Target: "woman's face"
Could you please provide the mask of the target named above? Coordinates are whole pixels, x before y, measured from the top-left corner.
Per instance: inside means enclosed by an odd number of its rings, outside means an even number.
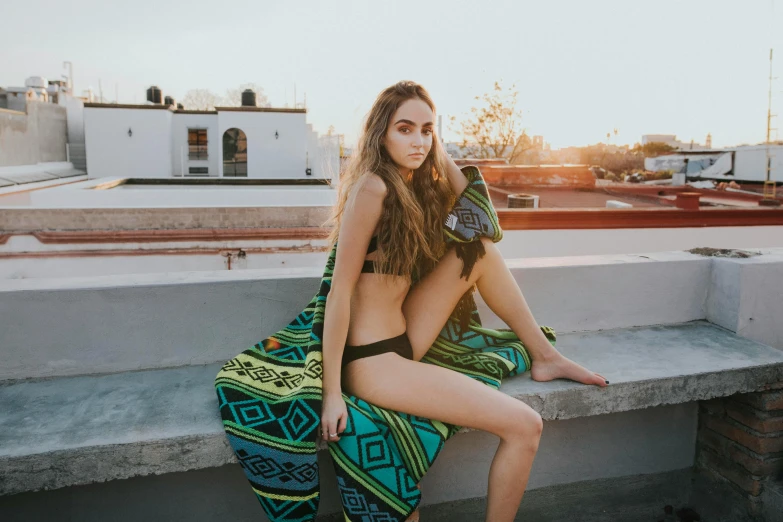
[[[392,117],[384,138],[384,146],[393,160],[400,168],[414,170],[420,167],[431,150],[433,141],[433,112],[425,102],[417,98],[404,101]]]

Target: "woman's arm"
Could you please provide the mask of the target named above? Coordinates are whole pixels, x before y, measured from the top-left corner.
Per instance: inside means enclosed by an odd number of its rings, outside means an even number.
[[[447,176],[454,194],[460,195],[468,185],[468,180],[453,160],[446,151],[441,142],[439,137],[435,136],[434,144],[432,145],[439,147],[443,157],[447,166]]]
[[[341,397],[341,362],[349,326],[351,297],[360,274],[371,238],[380,218],[387,187],[381,178],[372,173],[359,182],[348,199],[341,222],[332,281],[325,308],[323,350],[323,391],[324,395]]]

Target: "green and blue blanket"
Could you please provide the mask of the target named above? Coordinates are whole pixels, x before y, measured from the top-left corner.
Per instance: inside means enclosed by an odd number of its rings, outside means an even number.
[[[333,245],[317,293],[289,325],[236,356],[222,367],[215,381],[222,421],[230,444],[268,518],[274,522],[302,522],[315,520],[319,502],[319,470],[316,456],[322,397],[322,340],[325,307],[331,283],[337,245]],[[348,414],[346,429],[338,442],[328,442],[346,521],[377,522],[404,521],[418,506],[422,496],[416,487],[435,460],[447,440],[461,427],[381,408],[343,392]],[[503,379],[529,370],[531,361],[523,344],[511,330],[483,328],[474,301],[466,295],[421,362],[442,366],[462,373],[496,389]],[[481,235],[499,242],[503,235],[479,168],[470,165],[461,169],[470,182],[450,211],[443,230],[446,243],[454,243],[464,264],[463,275],[469,273],[476,259],[484,254]],[[544,326],[542,330],[553,345],[557,339],[554,330]]]

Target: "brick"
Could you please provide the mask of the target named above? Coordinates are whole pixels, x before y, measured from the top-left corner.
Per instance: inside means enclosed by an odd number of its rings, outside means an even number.
[[[743,491],[752,496],[757,496],[761,494],[763,487],[761,478],[755,476],[728,460],[708,450],[699,451],[698,461],[698,465],[711,470],[717,473],[737,486]]]
[[[783,436],[767,436],[732,420],[728,419],[721,419],[714,417],[703,415],[701,419],[702,426],[710,429],[736,442],[760,455],[764,455],[783,451]]]
[[[761,456],[746,449],[723,436],[709,429],[703,428],[698,431],[697,441],[699,452],[704,447],[740,466],[752,474],[761,477],[776,477],[783,473],[783,456],[777,457]]]
[[[768,434],[773,434],[781,431],[780,435],[783,435],[783,414],[765,412],[746,405],[741,403],[733,402],[729,402],[725,409],[727,416],[761,433]]]
[[[773,390],[760,392],[756,392],[744,394],[738,394],[730,397],[730,400],[742,402],[760,410],[765,411],[783,410],[783,389]]]

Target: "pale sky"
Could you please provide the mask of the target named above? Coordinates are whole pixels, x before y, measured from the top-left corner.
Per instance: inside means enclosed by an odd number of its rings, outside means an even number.
[[[120,4],[103,0],[40,0],[10,9],[0,21],[0,86],[19,86],[33,74],[57,80],[64,72],[62,61],[73,61],[76,92],[102,82],[105,98],[112,100],[117,85],[120,103],[143,103],[148,85],[159,85],[164,94],[180,98],[191,88],[207,88],[219,94],[249,81],[262,85],[273,106],[293,103],[294,83],[300,103],[307,92],[308,120],[320,134],[332,125],[352,144],[375,97],[382,89],[402,79],[416,80],[429,90],[443,118],[468,116],[475,97],[491,90],[495,79],[518,86],[524,126],[530,135],[541,135],[554,147],[587,145],[604,140],[606,133],[618,127],[617,144],[638,142],[643,134],[676,134],[681,141],[701,141],[712,132],[714,147],[761,142],[765,139],[770,46],[776,49],[774,75],[783,76],[783,1],[766,0],[544,1],[319,1],[279,2],[257,1],[209,2],[201,0],[136,0]],[[773,112],[783,113],[783,77],[773,85]],[[449,141],[459,138],[444,123],[444,138]]]

